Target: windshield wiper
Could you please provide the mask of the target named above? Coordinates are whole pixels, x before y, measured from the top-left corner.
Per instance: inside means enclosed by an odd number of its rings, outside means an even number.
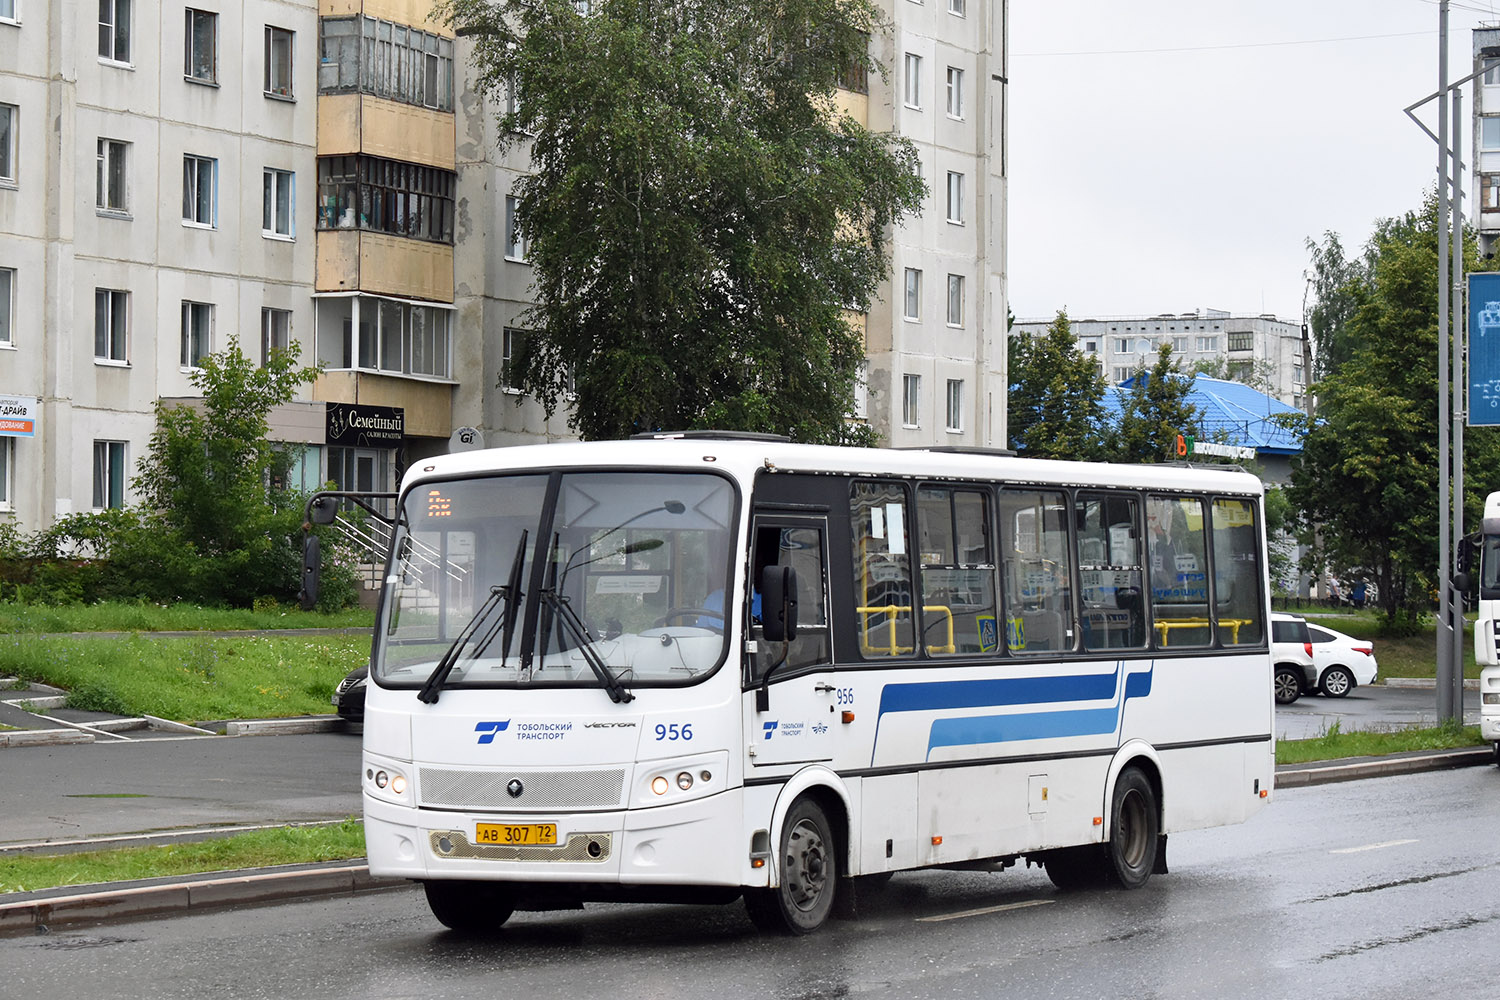
[[[593,648],[594,640],[566,597],[560,596],[553,587],[541,590],[541,598],[574,639],[579,653],[602,683],[613,702],[624,703],[634,700],[633,694],[626,690],[620,680],[608,667]]]
[[[508,658],[520,596],[520,581],[529,531],[523,530],[513,560],[507,585],[491,587],[490,594],[439,660],[417,695],[419,701],[434,705],[439,697],[439,692],[459,660],[462,650],[501,600],[505,601],[504,613],[474,646],[472,655],[476,657],[494,640],[497,632],[503,632],[501,664]]]

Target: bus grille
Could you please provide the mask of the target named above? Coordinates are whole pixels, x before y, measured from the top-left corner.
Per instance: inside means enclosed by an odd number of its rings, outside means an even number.
[[[612,808],[620,805],[625,773],[623,768],[591,771],[479,771],[433,768],[421,768],[419,792],[423,806],[472,809],[499,808],[530,811],[551,808]],[[520,795],[512,796],[507,787],[513,780],[519,780],[523,789]]]

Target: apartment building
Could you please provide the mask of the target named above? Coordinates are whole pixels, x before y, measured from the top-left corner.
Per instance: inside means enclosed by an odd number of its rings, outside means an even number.
[[[1476,28],[1472,33],[1474,65],[1472,71],[1479,73],[1473,85],[1472,116],[1472,133],[1467,146],[1478,153],[1472,160],[1470,203],[1474,208],[1471,217],[1478,234],[1480,254],[1486,258],[1494,256],[1500,233],[1500,24]]]
[[[0,0],[0,514],[33,531],[66,514],[127,505],[136,462],[146,453],[157,400],[192,400],[191,372],[204,356],[235,343],[252,358],[295,342],[325,373],[272,415],[273,436],[300,454],[295,481],[309,487],[331,480],[349,489],[390,489],[406,464],[462,444],[498,446],[567,438],[566,414],[552,416],[506,383],[532,281],[525,246],[514,234],[514,184],[528,167],[525,144],[499,151],[492,107],[471,90],[467,43],[432,16],[433,0],[102,0],[96,5]],[[846,108],[874,129],[896,128],[916,141],[931,192],[924,213],[893,235],[892,279],[864,321],[870,362],[859,414],[888,444],[1004,444],[1005,0],[886,0],[894,29],[871,44],[892,73],[842,94]]]
[[[1113,385],[1128,380],[1141,366],[1155,363],[1160,345],[1168,344],[1184,371],[1198,362],[1222,362],[1224,375],[1252,386],[1297,409],[1306,409],[1310,358],[1300,324],[1277,319],[1274,315],[1235,315],[1226,311],[1203,309],[1189,313],[1068,319],[1079,350],[1096,360],[1099,372]],[[1013,333],[1043,336],[1054,319],[1026,319],[1015,322]]]

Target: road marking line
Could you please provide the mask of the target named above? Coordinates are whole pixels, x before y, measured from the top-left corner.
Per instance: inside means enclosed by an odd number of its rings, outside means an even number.
[[[1000,905],[964,911],[950,914],[922,917],[916,918],[916,922],[939,922],[995,913],[1005,911],[1050,904],[1056,901],[1049,899],[1039,899]]]
[[[1349,854],[1382,849],[1391,847],[1417,843],[1418,839],[1402,839],[1371,844],[1355,847],[1330,850],[1331,854]]]

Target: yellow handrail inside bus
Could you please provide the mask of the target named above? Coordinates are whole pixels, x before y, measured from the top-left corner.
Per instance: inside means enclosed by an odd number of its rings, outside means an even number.
[[[890,604],[882,606],[859,606],[855,611],[863,615],[861,636],[862,652],[866,654],[900,655],[912,652],[912,647],[897,646],[896,641],[895,619],[898,614],[911,612],[913,607]],[[945,645],[929,647],[932,652],[952,654],[956,652],[954,617],[949,606],[923,606],[923,612],[942,613],[946,619],[947,641]],[[868,617],[873,614],[883,614],[888,617],[890,626],[890,643],[888,647],[873,647],[869,641],[870,622]]]
[[[1162,646],[1168,645],[1171,631],[1181,629],[1209,629],[1214,621],[1204,617],[1189,617],[1174,619],[1155,619],[1154,626],[1160,634]],[[1228,628],[1230,633],[1230,644],[1239,643],[1238,634],[1240,627],[1253,623],[1248,619],[1236,619],[1220,618],[1216,620],[1220,626]]]

